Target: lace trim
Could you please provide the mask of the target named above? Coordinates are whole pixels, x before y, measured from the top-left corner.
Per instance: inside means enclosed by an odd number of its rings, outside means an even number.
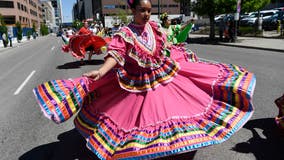
[[[150,26],[153,30],[156,42],[156,49],[152,49],[154,50],[153,54],[146,53],[144,52],[147,52],[140,47],[136,47],[140,45],[136,45],[134,44],[139,42],[138,41],[136,42],[134,35],[130,28],[126,27],[122,28],[121,31],[116,33],[115,35],[121,36],[126,42],[132,45],[132,48],[128,54],[129,58],[130,57],[137,62],[140,67],[147,68],[157,69],[158,68],[162,65],[162,59],[165,57],[164,52],[164,41],[161,35],[162,35],[161,28],[153,22],[152,23],[151,21]],[[121,63],[120,59],[123,59],[123,57],[117,54],[115,56],[113,51],[110,55],[114,55],[121,65],[125,63]]]

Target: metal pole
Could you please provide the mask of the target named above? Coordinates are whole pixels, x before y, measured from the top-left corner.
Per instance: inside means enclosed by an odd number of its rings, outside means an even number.
[[[160,18],[160,0],[158,0],[158,18]]]

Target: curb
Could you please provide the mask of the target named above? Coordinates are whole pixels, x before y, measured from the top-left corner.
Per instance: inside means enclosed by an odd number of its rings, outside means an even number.
[[[283,54],[284,50],[282,49],[268,48],[259,47],[253,46],[246,46],[242,45],[230,44],[222,43],[218,43],[216,44],[221,45],[233,47],[247,48],[252,49],[265,50],[269,51],[282,52]]]

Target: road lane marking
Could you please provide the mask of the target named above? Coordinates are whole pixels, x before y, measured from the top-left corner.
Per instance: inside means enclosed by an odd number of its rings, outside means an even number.
[[[18,88],[14,93],[14,95],[18,95],[23,88],[26,84],[36,71],[34,69],[30,74],[25,80]]]
[[[55,48],[55,46],[54,46],[51,48],[52,52]]]

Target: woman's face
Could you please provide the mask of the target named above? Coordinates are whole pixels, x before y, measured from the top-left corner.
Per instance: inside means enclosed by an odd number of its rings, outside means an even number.
[[[137,5],[133,10],[132,8],[132,12],[134,16],[134,23],[141,25],[145,24],[149,21],[151,13],[151,7],[152,9],[151,2],[148,0],[140,0],[140,5]]]
[[[165,21],[165,27],[169,27],[171,25],[171,21],[168,17]]]

